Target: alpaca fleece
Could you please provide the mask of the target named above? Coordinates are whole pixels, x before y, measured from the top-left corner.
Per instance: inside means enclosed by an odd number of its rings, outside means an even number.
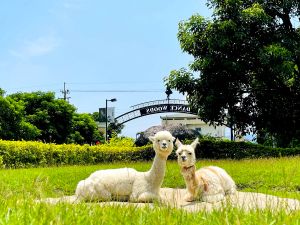
[[[79,182],[76,189],[75,194],[80,200],[99,201],[106,201],[115,200],[137,202],[151,202],[160,198],[159,193],[165,174],[166,161],[173,149],[173,142],[175,138],[167,131],[161,131],[148,138],[152,141],[155,154],[154,160],[151,169],[146,172],[139,172],[132,168],[126,168],[102,170],[97,171],[93,173],[86,179]]]
[[[233,180],[225,170],[219,167],[213,166],[204,167],[198,170],[196,170],[195,162],[196,164],[195,148],[198,143],[198,138],[190,145],[183,145],[177,138],[176,143],[177,148],[176,154],[178,158],[178,163],[181,169],[181,173],[183,176],[186,184],[187,192],[184,198],[186,202],[187,201],[191,201],[200,200],[212,203],[220,201],[224,199],[226,195],[231,195],[236,193],[236,186]]]

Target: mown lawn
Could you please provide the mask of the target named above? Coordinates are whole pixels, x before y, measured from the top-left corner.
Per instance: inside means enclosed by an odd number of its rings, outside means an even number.
[[[157,206],[153,208],[141,208],[114,206],[101,207],[96,204],[81,204],[75,205],[65,204],[51,205],[34,203],[35,199],[47,197],[56,197],[73,194],[78,181],[85,178],[95,170],[109,168],[132,167],[140,171],[147,171],[151,166],[151,162],[142,162],[138,163],[120,163],[89,166],[74,166],[8,170],[4,169],[0,170],[0,224],[300,224],[300,211],[288,214],[283,211],[273,213],[267,210],[261,211],[257,210],[246,212],[233,208],[227,208],[222,211],[190,213],[165,207]],[[300,157],[291,157],[289,158],[278,158],[250,160],[202,160],[198,162],[197,167],[209,165],[216,165],[226,169],[236,182],[240,191],[252,191],[273,194],[282,197],[290,197],[300,199]],[[163,187],[184,188],[184,182],[179,172],[179,167],[175,161],[167,161],[167,171]]]

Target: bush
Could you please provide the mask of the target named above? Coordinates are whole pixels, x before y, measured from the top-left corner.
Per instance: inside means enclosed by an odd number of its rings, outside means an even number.
[[[2,165],[6,168],[13,168],[32,167],[43,166],[66,165],[94,164],[106,162],[123,161],[131,161],[152,160],[154,156],[154,151],[151,145],[141,147],[105,145],[99,145],[95,146],[68,144],[59,145],[53,144],[45,144],[40,142],[12,141],[6,141],[0,140],[0,158],[2,158]]]
[[[125,137],[119,137],[115,136],[113,137],[109,140],[109,141],[108,145],[111,146],[117,146],[121,147],[120,146],[132,147],[136,144],[134,144],[134,140],[133,138]]]
[[[96,145],[97,146],[68,144],[59,145],[53,144],[45,144],[40,142],[12,141],[6,141],[0,140],[0,168],[20,168],[27,167],[50,166],[73,165],[78,165],[104,163],[119,161],[148,161],[153,159],[155,153],[151,145],[140,147],[132,147],[133,140],[125,138],[113,140],[110,144]],[[300,148],[274,148],[250,143],[242,142],[221,141],[210,139],[199,139],[200,144],[196,147],[196,154],[197,158],[218,159],[226,158],[237,159],[250,158],[273,157],[300,155]],[[171,160],[177,159],[174,150],[168,159]],[[185,143],[192,142],[187,140]]]
[[[238,159],[249,158],[273,157],[288,156],[300,155],[300,147],[294,148],[274,148],[266,146],[251,143],[247,142],[242,142],[222,141],[214,140],[200,139],[200,144],[197,146],[196,151],[197,158],[219,159],[224,158]]]

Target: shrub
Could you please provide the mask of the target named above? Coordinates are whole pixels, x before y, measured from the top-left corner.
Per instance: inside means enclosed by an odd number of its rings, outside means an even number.
[[[111,138],[108,144],[110,146],[121,146],[119,147],[123,146],[130,147],[134,146],[134,140],[133,138],[125,137],[119,137],[115,136]]]
[[[294,148],[274,148],[266,146],[251,143],[247,142],[242,142],[222,141],[214,140],[200,139],[200,144],[197,146],[196,151],[197,158],[219,159],[224,158],[238,159],[249,158],[273,157],[287,156],[300,155],[300,147]]]
[[[119,161],[144,161],[153,160],[154,152],[152,145],[148,145],[141,147],[133,147],[133,139],[122,138],[114,140],[109,144],[98,145],[94,146],[86,145],[64,144],[60,145],[52,144],[45,144],[41,142],[21,141],[6,141],[0,140],[0,168],[13,168],[64,165],[69,165],[92,164],[105,163]],[[197,158],[217,159],[226,158],[237,159],[250,158],[273,157],[300,155],[300,148],[274,148],[250,143],[242,142],[221,141],[210,139],[200,139],[200,143],[196,149],[196,154]],[[169,156],[169,160],[176,159],[175,151]],[[187,140],[185,143],[192,142]]]
[[[52,144],[45,144],[40,142],[12,141],[4,141],[0,140],[0,158],[2,158],[2,163],[5,168],[33,167],[40,166],[66,165],[85,164],[94,164],[106,162],[123,161],[151,160],[154,156],[154,152],[151,145],[140,147],[109,145],[102,145],[92,146],[86,145],[64,144],[60,145]]]

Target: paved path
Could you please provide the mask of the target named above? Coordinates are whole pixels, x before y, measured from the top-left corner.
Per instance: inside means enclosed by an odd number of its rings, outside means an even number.
[[[214,204],[203,202],[195,201],[197,202],[187,202],[182,199],[185,193],[185,189],[161,188],[161,193],[162,205],[167,205],[172,207],[179,208],[186,210],[190,212],[203,211],[211,211],[215,209],[221,209],[225,207],[230,205],[236,207],[246,210],[257,209],[267,209],[278,210],[283,209],[287,211],[300,210],[300,201],[295,199],[281,198],[275,196],[258,193],[250,192],[237,192],[237,194],[229,197],[225,200]],[[61,202],[75,203],[79,203],[75,196],[67,196],[60,198],[47,198],[40,201],[55,204]],[[132,205],[137,207],[141,207],[148,206],[153,207],[153,203],[138,203],[118,202],[114,201],[112,202],[105,202],[95,203],[93,204],[108,205]]]

